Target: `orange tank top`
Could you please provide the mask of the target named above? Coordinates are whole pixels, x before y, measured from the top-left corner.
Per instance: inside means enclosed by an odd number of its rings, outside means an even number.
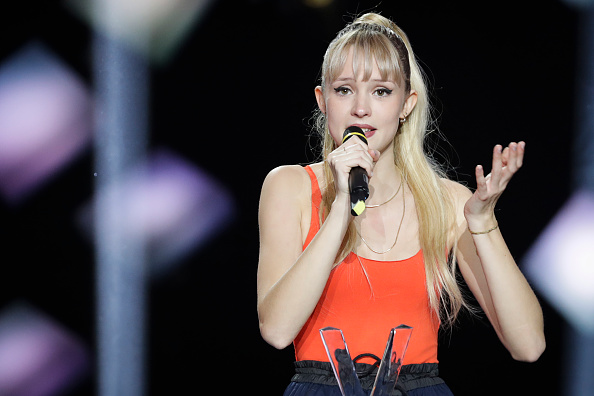
[[[342,330],[352,359],[361,353],[371,353],[381,358],[391,329],[401,324],[414,327],[403,364],[437,363],[437,340],[439,325],[439,320],[430,308],[426,288],[423,254],[420,250],[415,256],[399,261],[378,261],[362,258],[351,252],[344,261],[332,270],[322,295],[314,311],[294,341],[296,361],[308,360],[329,361],[319,333],[320,328],[331,326]],[[319,210],[322,198],[318,183],[314,173],[310,167],[304,167],[310,176],[312,188],[312,210],[310,228],[303,249],[307,247],[319,229]],[[373,363],[373,360],[361,359],[362,363]]]

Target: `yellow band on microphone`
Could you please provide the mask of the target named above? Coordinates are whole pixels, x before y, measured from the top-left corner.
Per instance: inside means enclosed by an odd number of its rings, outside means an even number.
[[[354,135],[355,136],[359,136],[361,139],[362,137],[363,142],[368,142],[364,133],[354,132],[350,132],[344,136],[342,142],[343,143],[349,138]]]

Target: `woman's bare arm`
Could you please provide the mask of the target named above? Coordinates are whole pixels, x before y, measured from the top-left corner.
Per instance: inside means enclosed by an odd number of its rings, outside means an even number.
[[[513,175],[522,165],[525,144],[512,144],[502,152],[501,146],[495,146],[492,173],[485,178],[481,167],[477,167],[476,175],[478,188],[474,194],[466,188],[459,185],[455,188],[459,204],[458,222],[459,226],[459,234],[458,249],[456,253],[462,275],[492,324],[500,340],[516,360],[527,361],[536,361],[545,349],[544,325],[541,307],[533,291],[518,267],[504,240],[499,228],[486,233],[472,234],[469,230],[480,232],[489,230],[497,225],[494,210],[495,204]]]

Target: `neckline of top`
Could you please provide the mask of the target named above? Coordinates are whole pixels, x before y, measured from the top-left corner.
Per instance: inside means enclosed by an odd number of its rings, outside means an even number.
[[[422,250],[423,249],[419,249],[414,255],[404,259],[396,260],[377,260],[364,257],[360,256],[353,252],[352,252],[348,255],[353,255],[358,258],[364,260],[368,262],[383,264],[394,263],[399,263],[403,262],[408,261],[415,258],[421,254]]]

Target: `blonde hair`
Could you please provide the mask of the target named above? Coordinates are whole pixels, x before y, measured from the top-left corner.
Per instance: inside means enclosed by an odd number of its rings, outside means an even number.
[[[405,92],[416,91],[417,97],[416,105],[400,128],[394,139],[395,166],[399,168],[414,197],[419,223],[419,238],[425,261],[426,283],[430,306],[446,326],[452,325],[462,306],[466,306],[456,278],[456,262],[453,254],[448,254],[455,246],[455,240],[449,240],[455,225],[455,209],[452,198],[442,180],[447,176],[438,163],[424,149],[430,121],[430,106],[425,82],[422,71],[417,63],[406,34],[389,19],[374,13],[368,13],[358,18],[339,33],[329,46],[324,57],[321,81],[322,89],[326,90],[326,84],[331,83],[344,68],[348,52],[352,47],[354,71],[363,66],[364,79],[369,79],[373,69],[373,60],[377,63],[381,76],[405,83]],[[324,160],[324,173],[325,186],[320,214],[320,225],[324,220],[336,195],[331,169]],[[322,154],[324,159],[338,146],[329,133],[325,117],[319,109],[315,120],[317,132],[321,134],[323,142]],[[338,264],[356,247],[357,237],[355,226],[351,223],[336,258]]]

